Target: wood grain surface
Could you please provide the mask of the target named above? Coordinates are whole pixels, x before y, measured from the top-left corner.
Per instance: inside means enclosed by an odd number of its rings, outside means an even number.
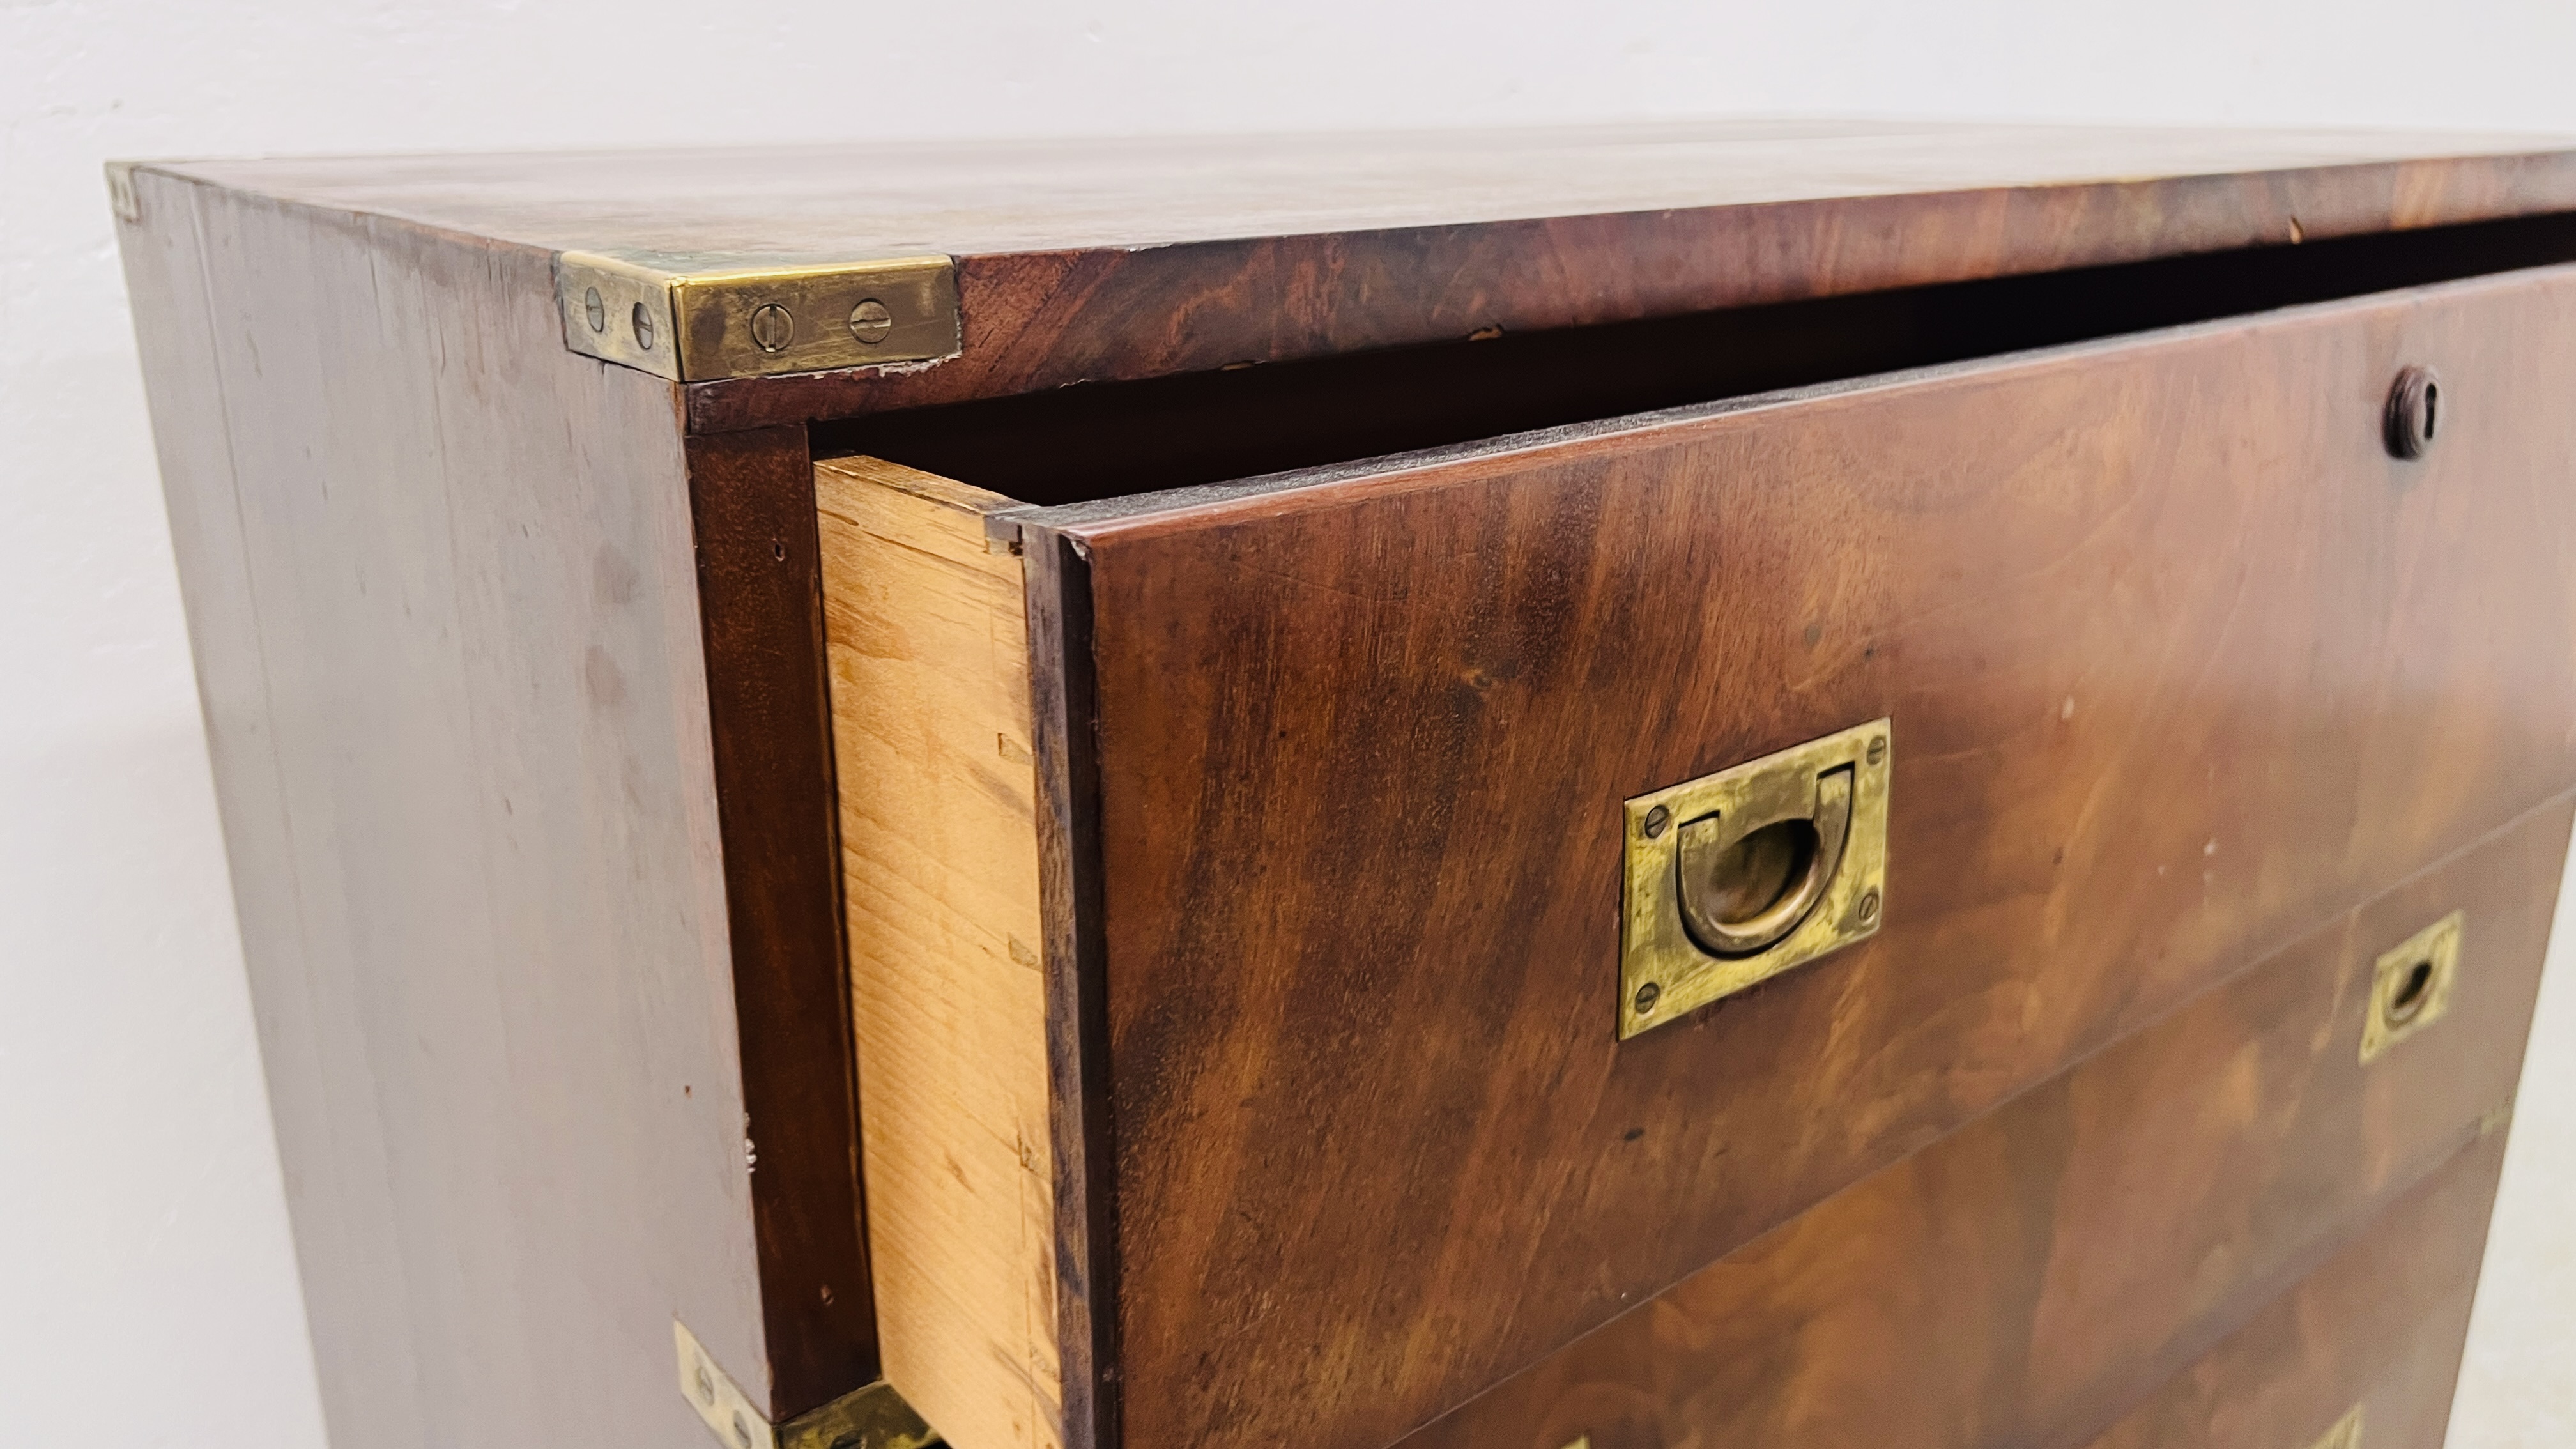
[[[2210,1348],[2498,1119],[2515,1086],[2574,809],[2564,797],[2467,852],[2298,941],[2161,1020],[1757,1240],[1406,1440],[1406,1449],[1555,1449],[1586,1436],[1592,1449],[1843,1444],[1925,1449],[2081,1442]],[[2476,922],[2475,962],[2461,977],[2475,1016],[2441,1023],[2367,1069],[2357,1055],[2375,953],[2454,907]],[[2469,1219],[2435,1223],[2439,1232],[2473,1238],[2487,1211],[2485,1195],[2440,1205]]]
[[[566,248],[670,259],[821,258],[941,251],[956,257],[966,332],[961,356],[939,365],[697,385],[686,393],[692,431],[716,431],[1225,366],[1893,287],[2576,209],[2576,156],[2565,137],[1972,125],[1833,120],[1740,120],[1579,129],[1112,141],[891,143],[737,151],[321,158],[170,163],[168,170],[332,215],[358,214],[549,253]]]
[[[706,1432],[675,1383],[671,1321],[679,1316],[742,1384],[770,1377],[723,868],[682,441],[668,385],[563,352],[544,258],[145,175],[124,244],[326,1425],[340,1449],[611,1443],[635,1449],[696,1449]]]
[[[771,1419],[782,1422],[875,1379],[881,1371],[859,1180],[854,1062],[838,898],[832,749],[823,667],[822,593],[809,457],[803,429],[783,428],[688,439],[686,451],[706,666],[706,695],[724,866],[735,1025],[740,1038],[746,1137],[757,1166],[751,1186],[770,1363],[763,1395]]]
[[[1119,1271],[1108,993],[1106,986],[1096,680],[1093,676],[1091,590],[1087,560],[1073,539],[1061,535],[1022,540],[1027,585],[1032,716],[1041,806],[1038,817],[1041,904],[1046,937],[1042,955],[1048,994],[1046,1019],[1055,1166],[1057,1314],[1067,1444],[1097,1449],[1122,1444],[1124,1387],[1119,1366],[1116,1300]]]
[[[2576,272],[2553,269],[1282,479],[1027,520],[1033,556],[1056,529],[1086,560],[1096,728],[1106,1045],[1113,1084],[1119,1347],[1130,1446],[1384,1443],[1817,1201],[2161,1014],[2210,982],[2576,783],[2576,423],[2561,402],[2576,367]],[[1883,714],[1896,721],[1887,925],[1877,939],[1623,1046],[1612,1041],[1618,801]],[[2378,426],[2389,380],[2406,363],[2437,366],[2451,401],[2440,446],[2420,464],[2389,459]]]
[[[1240,480],[1632,414],[2255,313],[2576,260],[2576,212],[1819,298],[1570,329],[1525,332],[1096,386],[1074,387],[834,420],[811,429],[816,453],[871,455],[1049,506]]]
[[[2360,1449],[2442,1449],[2505,1145],[2501,1132],[2488,1134],[2435,1172],[2310,1275],[2092,1441],[2088,1449],[2312,1449],[2343,1416],[2359,1407],[2365,1429]]]
[[[847,906],[850,981],[865,1113],[863,1141],[886,1378],[960,1449],[1055,1449],[1063,1440],[1055,1270],[1054,1168],[1025,591],[1020,558],[987,540],[983,516],[1010,501],[889,464],[845,459],[816,467]]]
[[[2433,163],[2402,203],[2418,214],[2439,209],[2442,165],[2558,157],[2572,138],[2530,133],[2049,125],[1824,118],[1737,118],[1600,125],[1278,135],[901,140],[726,148],[259,158],[168,163],[169,169],[306,205],[398,218],[546,249],[586,248],[669,255],[716,253],[796,257],[937,250],[959,255],[1161,247],[1228,238],[1286,237],[1886,195],[1979,192],[2155,178],[2257,176],[2420,161]]]
[[[939,367],[816,373],[693,384],[684,394],[692,431],[718,431],[1221,368],[1993,277],[2112,265],[2158,257],[2558,211],[2576,206],[2576,155],[2559,154],[2458,162],[2440,161],[1864,196],[1183,244],[1164,247],[959,257],[962,354]]]

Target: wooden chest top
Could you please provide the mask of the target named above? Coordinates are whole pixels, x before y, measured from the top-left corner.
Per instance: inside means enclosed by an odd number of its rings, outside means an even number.
[[[2576,159],[2564,139],[2525,135],[2238,131],[1782,120],[1519,131],[1035,143],[863,144],[763,149],[195,162],[167,169],[230,190],[516,249],[613,255],[686,271],[936,253],[955,259],[963,335],[955,357],[936,367],[694,385],[687,400],[693,431],[720,430],[1510,331],[1573,327],[1769,302],[2535,214],[2576,207]]]

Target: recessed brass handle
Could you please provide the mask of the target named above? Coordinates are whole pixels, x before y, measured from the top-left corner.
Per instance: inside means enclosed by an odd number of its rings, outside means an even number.
[[[1682,825],[1678,843],[1678,903],[1685,927],[1700,947],[1725,957],[1750,955],[1773,945],[1801,924],[1823,898],[1841,863],[1850,825],[1853,771],[1847,768],[1804,778],[1807,799],[1775,798],[1768,808],[1707,815]]]
[[[1624,800],[1618,1031],[1623,1040],[1682,1018],[1695,1009],[1875,934],[1885,914],[1889,783],[1892,764],[1891,721],[1881,718],[1742,764]]]

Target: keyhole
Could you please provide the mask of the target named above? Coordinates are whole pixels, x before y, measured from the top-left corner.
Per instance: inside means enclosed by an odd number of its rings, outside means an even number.
[[[2391,456],[2401,459],[2419,459],[2430,446],[2437,431],[2440,402],[2439,380],[2428,367],[2410,366],[2400,370],[2390,392],[2383,414],[2384,442]]]
[[[2398,986],[2391,994],[2388,1002],[2387,1017],[2391,1025],[2403,1025],[2414,1017],[2426,1004],[2434,968],[2430,959],[2416,962]]]

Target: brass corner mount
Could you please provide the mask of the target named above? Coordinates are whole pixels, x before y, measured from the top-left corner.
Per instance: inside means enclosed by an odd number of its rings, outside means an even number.
[[[555,255],[555,286],[567,349],[680,382],[700,382],[931,361],[955,356],[961,347],[961,319],[954,265],[945,255],[912,255],[811,263],[638,253],[618,254],[565,251]]]
[[[773,1425],[681,1321],[673,1320],[680,1389],[720,1444],[730,1449],[931,1449],[943,1443],[892,1387],[881,1379],[781,1424]]]

